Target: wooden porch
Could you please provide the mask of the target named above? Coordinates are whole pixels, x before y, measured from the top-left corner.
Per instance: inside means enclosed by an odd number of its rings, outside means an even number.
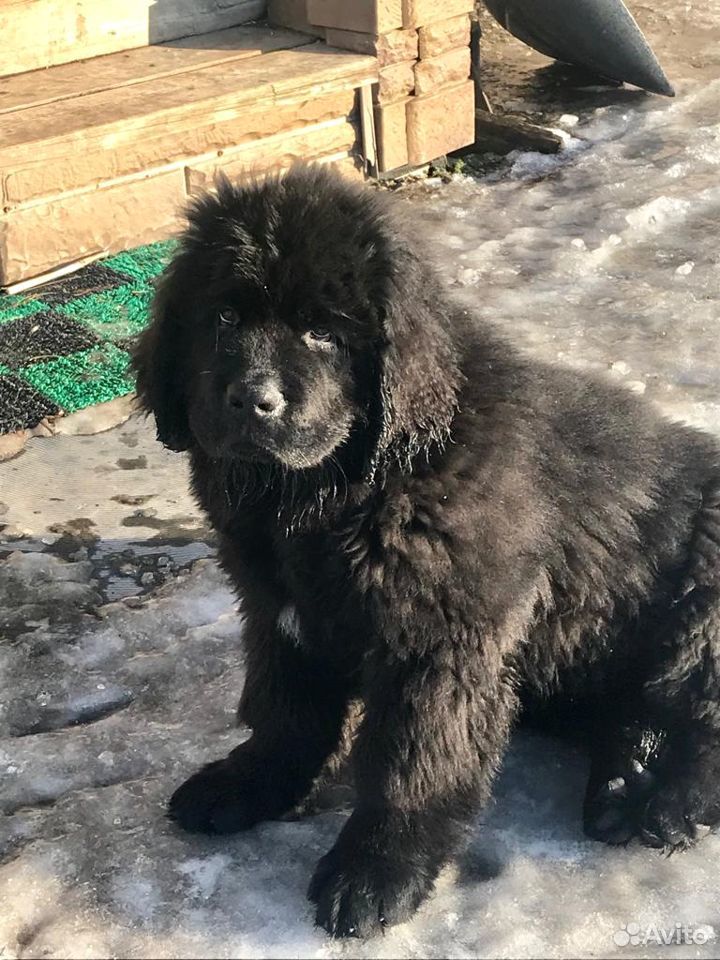
[[[469,54],[471,0],[450,0],[441,6],[420,0],[270,0],[269,11],[259,0],[125,0],[0,0],[0,23],[5,45],[0,57],[0,181],[3,199],[0,226],[0,285],[14,287],[71,269],[102,255],[170,236],[177,227],[177,214],[188,197],[211,182],[217,168],[233,176],[285,167],[297,156],[335,164],[354,177],[416,166],[474,140],[474,99]]]

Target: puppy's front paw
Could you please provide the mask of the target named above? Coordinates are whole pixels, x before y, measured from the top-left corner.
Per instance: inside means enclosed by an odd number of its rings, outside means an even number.
[[[226,834],[248,829],[264,818],[260,808],[261,802],[256,784],[244,774],[241,766],[228,758],[207,765],[192,776],[179,787],[171,797],[168,808],[168,816],[184,829],[193,832]]]
[[[430,862],[409,837],[393,837],[387,822],[372,824],[356,813],[348,821],[335,846],[319,862],[309,888],[308,897],[317,906],[316,923],[335,937],[352,937],[367,938],[382,932],[385,928],[409,919],[432,890],[440,866]]]

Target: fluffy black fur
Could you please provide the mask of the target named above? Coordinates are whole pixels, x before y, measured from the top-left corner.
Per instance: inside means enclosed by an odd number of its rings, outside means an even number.
[[[236,586],[244,614],[247,675],[239,716],[254,731],[248,741],[191,777],[171,798],[171,815],[187,829],[225,834],[283,814],[304,798],[344,741],[343,728],[352,702],[361,701],[362,715],[352,748],[358,803],[332,850],[320,861],[309,889],[319,923],[334,935],[366,935],[410,916],[429,892],[469,818],[486,802],[511,729],[522,708],[559,717],[586,734],[593,763],[584,807],[587,833],[613,844],[636,834],[652,846],[687,847],[720,820],[720,448],[710,436],[664,419],[646,402],[600,378],[530,360],[455,303],[417,252],[382,197],[316,168],[298,168],[279,179],[237,187],[225,182],[193,206],[182,245],[158,289],[153,322],[140,341],[134,359],[141,401],[156,417],[159,439],[172,449],[189,451],[194,492],[218,533],[222,563]]]

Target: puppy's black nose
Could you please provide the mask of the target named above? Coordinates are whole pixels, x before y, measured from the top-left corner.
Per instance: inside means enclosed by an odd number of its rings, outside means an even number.
[[[286,407],[286,401],[280,389],[275,383],[270,381],[253,386],[246,387],[236,384],[232,384],[228,387],[226,396],[228,404],[237,410],[245,410],[248,414],[252,414],[261,419],[270,419],[278,417]]]
[[[278,417],[285,406],[285,399],[279,388],[274,383],[269,383],[261,386],[250,391],[250,402],[253,406],[253,412],[258,416],[264,418]]]

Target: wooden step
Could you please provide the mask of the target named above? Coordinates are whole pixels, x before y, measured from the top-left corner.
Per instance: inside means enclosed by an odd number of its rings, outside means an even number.
[[[60,64],[224,29],[264,16],[266,0],[0,0],[0,76],[47,68]]]
[[[263,28],[243,25],[202,35],[126,51],[116,55],[97,57],[60,65],[48,70],[27,72],[0,78],[0,116],[5,113],[102,92],[165,77],[175,76],[198,69],[259,56],[276,50],[289,49],[315,42],[311,36],[278,27]]]
[[[0,223],[0,283],[6,285],[47,272],[63,264],[166,236],[175,226],[175,214],[188,195],[210,181],[215,169],[224,167],[233,175],[240,175],[249,167],[257,172],[288,164],[295,156],[351,162],[359,151],[358,90],[377,80],[376,58],[335,50],[307,35],[256,26],[224,31],[182,44],[171,43],[0,80],[0,184],[3,213]]]
[[[75,189],[108,177],[117,177],[184,156],[191,156],[277,132],[288,123],[288,114],[299,114],[298,119],[317,119],[326,95],[353,88],[373,77],[374,59],[336,51],[319,42],[292,50],[284,50],[187,71],[179,83],[177,76],[162,76],[123,86],[122,97],[112,88],[12,111],[0,116],[0,169],[3,175],[3,206],[8,207],[47,194]]]

